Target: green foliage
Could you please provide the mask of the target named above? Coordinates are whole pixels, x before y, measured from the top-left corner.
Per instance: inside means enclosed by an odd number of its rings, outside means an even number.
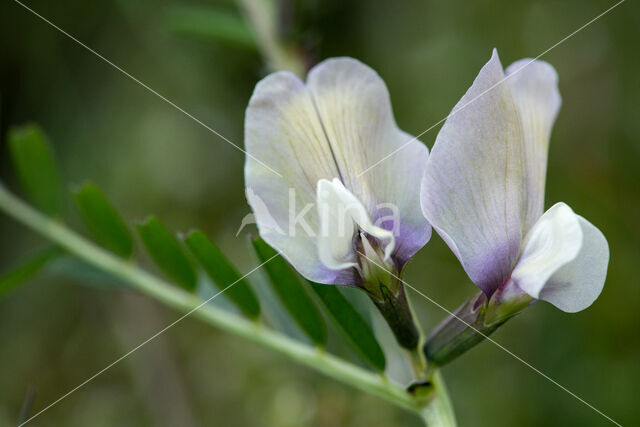
[[[386,364],[385,356],[370,326],[339,290],[336,285],[327,285],[310,282],[311,287],[323,302],[341,329],[349,339],[350,344],[356,349],[373,368],[380,371],[384,371]]]
[[[52,216],[60,217],[63,205],[61,180],[57,168],[52,147],[48,139],[40,127],[34,124],[29,124],[24,126],[11,128],[8,135],[8,142],[14,166],[27,199],[39,209]]]
[[[194,230],[189,233],[185,239],[186,244],[214,283],[222,290],[226,289],[225,293],[248,317],[256,319],[260,313],[260,306],[257,298],[253,291],[247,283],[214,243],[201,231]]]
[[[255,39],[251,30],[244,21],[238,14],[218,9],[210,8],[203,8],[188,6],[176,6],[171,9],[167,15],[167,24],[173,33],[194,37],[208,41],[229,44],[234,46],[252,49],[257,49]]]
[[[153,216],[150,216],[143,222],[137,225],[138,232],[146,249],[157,266],[170,278],[187,291],[191,291],[195,290],[197,283],[197,277],[189,259],[178,241],[160,220]]]
[[[304,289],[301,281],[288,264],[281,256],[276,256],[276,251],[260,238],[253,240],[253,246],[257,255],[261,262],[266,262],[263,267],[266,271],[274,290],[292,317],[309,338],[317,345],[325,345],[327,340],[327,330],[323,318],[308,294]]]
[[[0,297],[1,297],[18,286],[25,282],[36,274],[51,261],[57,258],[64,253],[59,247],[53,247],[41,251],[9,272],[0,276]]]
[[[111,204],[105,197],[98,187],[91,183],[87,183],[74,193],[74,197],[79,211],[85,223],[97,241],[110,250],[123,257],[128,258],[133,254],[133,239],[129,229],[122,218]]]

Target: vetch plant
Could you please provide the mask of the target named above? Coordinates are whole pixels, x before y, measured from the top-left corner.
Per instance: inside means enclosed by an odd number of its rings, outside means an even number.
[[[273,350],[308,367],[410,411],[430,426],[455,426],[455,416],[438,367],[455,359],[535,301],[544,300],[570,313],[591,305],[603,288],[609,254],[605,237],[591,224],[560,202],[543,213],[547,150],[550,132],[560,105],[555,69],[545,62],[520,60],[503,72],[496,51],[441,129],[431,154],[421,142],[397,128],[385,83],[372,69],[352,58],[328,59],[311,69],[305,82],[290,72],[275,72],[259,82],[249,103],[245,117],[246,196],[254,212],[242,224],[255,220],[261,237],[251,241],[258,264],[242,275],[218,246],[199,230],[177,235],[153,215],[135,226],[141,246],[125,220],[96,185],[87,183],[74,192],[75,204],[91,239],[71,230],[52,146],[35,124],[11,130],[8,137],[13,162],[28,205],[0,184],[0,210],[53,242],[51,246],[0,278],[0,296],[62,257],[76,258],[114,279],[183,313],[178,319],[21,424],[27,423],[189,315]],[[432,226],[450,246],[471,279],[481,290],[425,338],[413,312],[402,277],[407,261],[430,240]],[[412,378],[407,384],[387,375],[389,354],[372,327],[368,312],[347,298],[345,286],[359,288],[367,306],[376,307],[408,357]],[[274,295],[273,301],[259,299],[251,275],[261,268]],[[274,313],[301,333],[293,339],[269,316]],[[144,268],[134,259],[144,249],[155,266]],[[346,354],[330,346],[333,340],[356,351]],[[228,298],[230,309],[210,304],[217,297]]]
[[[567,312],[577,312],[591,305],[603,289],[609,257],[608,243],[598,229],[561,201],[543,213],[545,178],[550,134],[561,103],[556,72],[547,62],[525,59],[515,62],[503,71],[496,50],[479,73],[471,87],[456,106],[439,133],[427,164],[422,186],[421,201],[425,216],[459,259],[466,272],[481,292],[463,305],[430,336],[425,348],[427,358],[438,364],[447,363],[483,339],[500,325],[536,300],[544,300]]]

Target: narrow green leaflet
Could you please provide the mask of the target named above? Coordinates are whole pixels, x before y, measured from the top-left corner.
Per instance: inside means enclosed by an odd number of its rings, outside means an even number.
[[[75,201],[79,211],[85,223],[97,241],[111,251],[123,257],[128,258],[132,255],[133,249],[133,238],[126,224],[122,218],[111,204],[105,197],[98,187],[91,183],[86,183],[83,187],[74,192]]]
[[[213,282],[222,290],[228,287],[224,294],[230,298],[246,316],[256,319],[260,313],[260,306],[257,298],[247,281],[241,278],[242,277],[235,268],[222,253],[218,247],[200,230],[194,230],[189,233],[185,239],[186,244]]]
[[[278,255],[263,266],[269,277],[273,288],[287,310],[300,327],[315,344],[320,345],[326,344],[327,338],[327,330],[323,318],[311,299],[304,289],[300,280],[288,264],[282,257]],[[264,262],[276,255],[276,251],[260,238],[253,241],[254,248],[259,259]]]
[[[64,251],[56,246],[42,251],[8,272],[1,275],[0,278],[0,297],[22,284],[35,275],[50,262],[62,255]]]
[[[257,46],[252,31],[239,14],[212,8],[205,8],[189,6],[176,6],[169,10],[166,20],[171,31],[181,35],[196,37],[208,41],[219,42],[256,50]]]
[[[138,231],[145,247],[156,265],[169,277],[186,290],[191,291],[195,290],[197,282],[197,277],[189,259],[178,241],[160,220],[153,216],[149,216],[144,222],[137,225]]]
[[[29,124],[22,127],[13,127],[8,134],[8,142],[14,166],[27,199],[39,209],[51,216],[57,217],[61,216],[63,200],[62,182],[54,158],[53,150],[48,139],[42,130],[36,124]]]
[[[351,344],[373,368],[379,371],[384,371],[386,366],[386,361],[385,356],[370,326],[356,310],[335,285],[328,285],[309,282],[312,288],[323,302],[340,327],[348,337]]]

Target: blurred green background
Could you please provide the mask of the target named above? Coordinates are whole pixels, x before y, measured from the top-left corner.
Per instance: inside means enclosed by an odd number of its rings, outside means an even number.
[[[588,310],[570,316],[544,303],[537,304],[494,334],[500,343],[623,425],[640,422],[640,282],[637,271],[640,258],[640,124],[639,115],[640,79],[640,6],[629,0],[543,57],[558,69],[563,104],[551,141],[546,206],[562,200],[599,227],[610,241],[611,257],[607,282],[600,298]],[[198,226],[212,236],[243,272],[257,264],[243,239],[234,236],[242,218],[249,210],[243,195],[243,154],[10,0],[0,4],[0,91],[1,103],[0,178],[16,191],[4,136],[9,125],[38,121],[52,139],[66,182],[77,185],[88,178],[97,183],[131,223],[153,212],[176,231]],[[275,354],[188,318],[32,422],[36,426],[191,426],[417,426],[413,415],[305,369]],[[615,3],[608,1],[364,1],[333,1],[283,2],[280,18],[282,38],[301,49],[309,63],[333,56],[354,56],[376,69],[388,84],[398,125],[416,135],[447,115],[497,46],[504,66],[518,59],[536,56]],[[179,314],[145,298],[118,289],[87,271],[70,276],[64,265],[25,284],[0,300],[0,425],[14,425],[30,386],[35,390],[34,412],[47,405],[175,319]],[[221,24],[223,31],[194,28],[176,20],[176,0],[30,1],[29,6],[234,142],[242,145],[243,112],[256,82],[268,72],[249,34],[231,23]],[[443,370],[461,426],[605,425],[605,419],[491,343],[484,343]],[[451,310],[476,291],[452,254],[436,235],[408,268],[406,280]],[[0,272],[4,272],[47,242],[0,214]],[[413,293],[412,298],[425,328],[432,328],[445,313]],[[223,0],[188,4],[241,17],[237,4]],[[420,138],[431,148],[437,132],[436,128]],[[69,209],[73,225],[84,232],[76,213]]]

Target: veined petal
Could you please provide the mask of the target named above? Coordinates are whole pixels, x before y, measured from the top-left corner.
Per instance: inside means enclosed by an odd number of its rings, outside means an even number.
[[[323,179],[318,182],[317,189],[318,211],[321,226],[318,238],[318,249],[320,258],[324,265],[329,268],[337,270],[357,266],[354,238],[361,238],[355,235],[356,226],[368,234],[376,238],[384,245],[385,259],[388,260],[394,248],[395,240],[392,232],[374,225],[362,203],[351,193],[346,189],[340,180],[336,178],[332,181]]]
[[[511,277],[518,287],[531,296],[538,299],[542,291],[549,280],[560,268],[576,258],[583,244],[583,233],[577,216],[565,203],[557,203],[544,213],[534,225],[526,236],[521,254],[517,264],[514,269]]]
[[[479,73],[471,87],[455,107],[440,131],[428,161],[422,184],[421,199],[424,215],[455,253],[472,281],[489,296],[509,277],[516,260],[522,238],[522,222],[526,206],[524,196],[525,190],[524,139],[520,116],[509,85],[503,83],[505,76],[495,49],[492,57]]]
[[[583,234],[583,244],[576,258],[558,270],[550,279],[540,293],[540,299],[547,301],[566,312],[578,312],[590,306],[599,297],[605,282],[609,258],[609,249],[607,241],[601,231],[581,216],[577,215]]]
[[[558,88],[558,77],[554,68],[546,62],[527,58],[515,62],[506,69],[507,81],[511,89],[521,117],[525,142],[525,153],[527,173],[527,209],[524,226],[524,232],[530,229],[543,212],[548,150],[551,131],[561,105],[561,99]]]
[[[430,239],[431,228],[421,212],[419,198],[420,182],[429,152],[424,144],[398,129],[393,116],[389,95],[385,84],[377,73],[357,60],[349,58],[337,58],[324,61],[310,71],[307,84],[311,92],[339,169],[341,178],[346,188],[362,202],[373,221],[382,228],[393,231],[396,238],[395,258],[400,262],[399,267]]]
[[[255,215],[258,228],[264,240],[283,254],[304,277],[322,283],[349,283],[354,280],[350,272],[340,272],[326,268],[318,258],[316,236],[320,225],[316,207],[316,184],[320,178],[331,179],[339,175],[310,94],[302,81],[290,72],[278,72],[268,76],[257,84],[246,111],[245,126],[245,148],[251,156],[247,156],[245,167],[245,180],[247,191],[253,193],[248,198]],[[280,176],[265,167],[254,159],[258,159],[277,171]]]

